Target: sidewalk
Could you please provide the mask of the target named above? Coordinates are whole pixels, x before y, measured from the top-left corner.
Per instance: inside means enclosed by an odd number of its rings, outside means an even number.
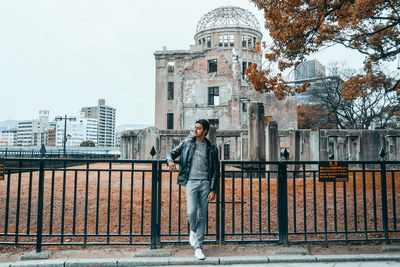
[[[194,259],[193,250],[189,245],[171,246],[165,246],[160,249],[152,250],[147,247],[88,247],[44,247],[42,253],[38,254],[31,248],[16,247],[2,248],[0,255],[0,267],[21,266],[27,267],[36,266],[143,266],[181,266],[200,265],[241,266],[245,265],[260,266],[278,266],[282,264],[286,266],[323,266],[327,267],[336,266],[360,266],[365,267],[370,266],[374,267],[383,265],[388,266],[400,266],[400,244],[385,245],[378,243],[348,243],[342,244],[321,243],[315,244],[290,245],[287,249],[279,245],[267,244],[223,245],[205,245],[204,249],[207,259],[203,261]]]
[[[296,265],[308,263],[324,263],[324,267],[328,263],[344,263],[355,262],[360,263],[365,262],[387,262],[400,266],[400,254],[380,254],[328,255],[317,255],[313,256],[307,255],[300,255],[296,256],[292,255],[270,256],[257,256],[209,257],[202,261],[187,257],[147,257],[125,258],[110,258],[60,259],[38,260],[20,261],[13,263],[0,263],[0,267],[8,267],[21,266],[25,267],[48,266],[56,267],[103,266],[158,266],[173,265],[178,266],[182,265],[186,266],[191,265],[239,265],[279,263],[279,264],[286,263],[292,264],[296,263]],[[377,266],[375,263],[371,266]],[[358,267],[363,264],[357,264]]]

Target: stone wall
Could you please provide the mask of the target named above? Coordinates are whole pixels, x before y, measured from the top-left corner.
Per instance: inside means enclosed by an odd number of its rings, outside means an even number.
[[[279,125],[274,121],[270,121],[267,125],[256,123],[250,136],[247,130],[216,130],[215,135],[210,131],[211,139],[214,139],[220,153],[220,159],[233,160],[267,160],[274,161],[279,160],[282,152],[286,148],[289,153],[289,160],[294,161],[343,160],[378,160],[380,149],[383,148],[386,153],[386,160],[400,160],[400,130],[340,130],[334,129],[306,130],[279,130]],[[121,134],[121,159],[151,159],[150,152],[154,145],[157,153],[153,159],[165,159],[167,153],[185,139],[192,136],[190,130],[161,130],[153,127],[142,130],[126,131]],[[249,155],[257,155],[257,158],[249,158]],[[266,127],[265,131],[260,131],[260,127]],[[257,144],[262,144],[263,150]]]
[[[286,131],[279,131],[276,142],[280,143],[281,152],[285,147],[290,153],[289,160],[313,161],[330,159],[343,161],[344,160],[378,160],[380,149],[383,148],[386,153],[386,160],[400,160],[400,130],[353,130],[322,129],[314,131],[308,130]],[[288,142],[280,142],[280,139],[289,140]]]
[[[192,131],[186,130],[159,130],[153,126],[142,130],[126,131],[122,132],[121,137],[121,159],[138,159],[145,160],[152,159],[150,152],[154,145],[156,152],[154,159],[165,159],[167,153],[177,146],[186,138],[192,137]],[[215,137],[210,136],[210,140],[214,139],[219,151],[221,159],[234,160],[243,160],[248,158],[241,155],[247,155],[247,131],[243,130],[233,130],[219,131],[214,129],[210,130],[210,134],[214,131]]]

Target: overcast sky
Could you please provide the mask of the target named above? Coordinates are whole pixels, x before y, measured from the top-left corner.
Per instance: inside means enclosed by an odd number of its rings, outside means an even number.
[[[193,38],[199,19],[207,12],[224,5],[239,6],[252,12],[259,20],[265,40],[269,36],[264,28],[263,14],[249,0],[156,0],[150,1],[132,0],[0,0],[0,87],[1,93],[0,120],[24,120],[36,118],[40,109],[49,110],[51,119],[59,115],[74,115],[84,106],[95,106],[99,98],[106,98],[106,104],[117,109],[117,125],[126,124],[154,124],[155,67],[153,52],[166,46],[170,49],[188,49],[194,42]],[[319,53],[314,57],[324,64],[334,60],[346,60],[352,68],[360,66],[363,58],[355,52],[339,48],[334,48]]]

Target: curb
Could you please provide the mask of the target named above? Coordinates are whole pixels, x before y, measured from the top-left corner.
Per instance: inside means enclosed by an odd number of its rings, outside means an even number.
[[[12,267],[21,266],[25,267],[48,266],[58,266],[62,267],[71,266],[155,266],[178,265],[210,265],[233,264],[252,264],[275,263],[304,263],[327,262],[381,261],[400,261],[400,254],[358,254],[350,255],[347,254],[343,255],[311,255],[271,256],[246,256],[224,257],[209,257],[202,261],[188,257],[157,257],[115,258],[94,258],[82,259],[62,259],[36,260],[20,261],[12,263],[0,263],[0,267]]]

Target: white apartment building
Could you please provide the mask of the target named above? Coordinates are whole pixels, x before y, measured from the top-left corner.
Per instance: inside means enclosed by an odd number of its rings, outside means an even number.
[[[16,146],[17,144],[17,128],[11,128],[13,129],[3,130],[0,134],[0,146]]]
[[[17,135],[17,145],[24,146],[39,146],[42,144],[46,144],[46,136],[45,132],[47,131],[48,125],[49,111],[45,110],[39,110],[39,119],[28,120],[20,121],[18,122]]]
[[[91,140],[97,145],[97,130],[98,120],[91,118],[84,118],[84,114],[85,113],[81,112],[76,120],[77,121],[67,121],[67,133],[66,131],[67,139],[66,146],[71,147],[76,146],[80,146],[83,141]],[[56,121],[56,146],[63,146],[64,132],[65,120],[61,121]]]
[[[25,121],[20,121],[18,122],[17,135],[17,144],[21,146],[30,146],[32,143],[32,136],[33,128],[36,128],[37,122],[36,120],[27,120]]]
[[[115,144],[115,127],[116,109],[112,107],[105,105],[105,99],[99,99],[97,106],[88,107],[84,107],[80,110],[84,113],[86,118],[98,119],[97,138],[97,145],[101,147],[113,147]]]
[[[116,132],[115,137],[115,143],[114,147],[120,147],[121,133],[122,132]]]
[[[97,141],[98,137],[98,121],[97,119],[89,118],[84,118],[84,122],[86,126],[86,140],[88,140],[93,141],[96,145],[96,146],[98,145]],[[82,116],[83,119],[84,115],[84,113]]]

